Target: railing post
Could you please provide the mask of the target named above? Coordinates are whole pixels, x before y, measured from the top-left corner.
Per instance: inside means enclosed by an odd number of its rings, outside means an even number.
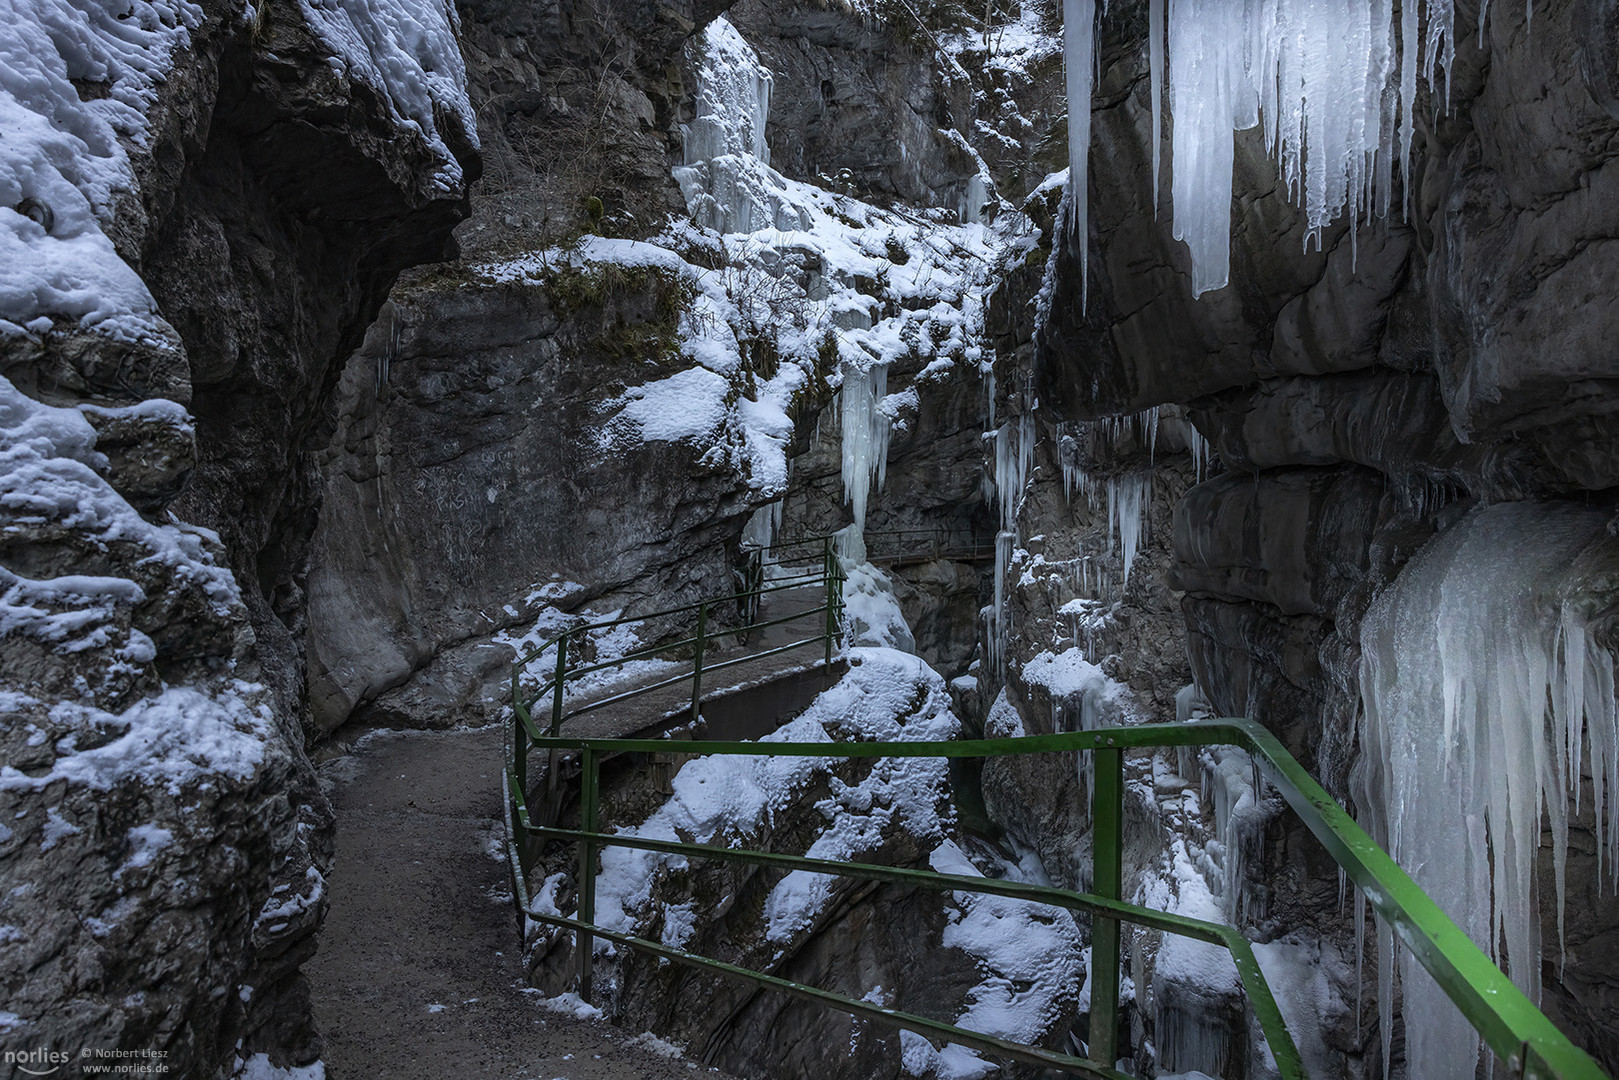
[[[694,664],[691,707],[691,719],[693,723],[697,722],[700,716],[701,682],[702,669],[706,644],[707,602],[699,604],[694,654]]]
[[[825,645],[825,666],[830,667],[833,645],[837,623],[836,576],[834,572],[834,562],[836,558],[831,539],[827,538],[823,543],[823,573],[826,589]]]
[[[1109,900],[1122,900],[1121,861],[1123,799],[1123,753],[1119,747],[1099,747],[1094,751],[1093,816],[1093,893]],[[1118,1012],[1120,973],[1120,924],[1117,919],[1097,916],[1092,919],[1091,962],[1091,999],[1089,1056],[1093,1062],[1111,1069],[1115,1066],[1118,1050]]]
[[[581,752],[582,769],[581,786],[581,830],[588,833],[597,832],[597,814],[599,766],[595,751],[584,748]],[[584,840],[581,844],[579,872],[578,915],[580,923],[594,924],[594,910],[596,867],[596,844]],[[578,933],[579,995],[582,1000],[589,1001],[592,990],[593,937],[587,930]]]
[[[557,657],[554,678],[554,691],[550,735],[554,738],[559,736],[563,715],[564,686],[566,670],[568,636],[565,634],[557,640]]]
[[[524,715],[525,708],[521,700],[518,671],[514,666],[512,678],[512,699],[514,723],[513,742],[513,774],[519,789],[526,801],[527,794],[527,733],[524,722]]]

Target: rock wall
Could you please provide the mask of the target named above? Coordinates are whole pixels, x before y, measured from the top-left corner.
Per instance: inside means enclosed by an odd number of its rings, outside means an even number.
[[[257,11],[205,3],[145,111],[150,137],[127,144],[134,181],[101,218],[122,260],[141,276],[171,337],[134,342],[80,328],[57,312],[54,328],[0,338],[0,371],[28,398],[6,386],[3,587],[1,830],[0,1039],[7,1049],[77,1054],[84,1048],[162,1051],[170,1075],[221,1075],[262,1053],[276,1066],[310,1063],[321,1052],[298,965],[311,954],[323,907],[332,818],[304,753],[302,631],[304,554],[318,503],[310,452],[324,440],[332,380],[402,267],[442,255],[465,206],[461,182],[477,170],[473,137],[448,105],[431,125],[406,126],[380,85],[333,67],[333,46],[296,6]],[[87,104],[122,90],[90,77],[77,90]]]
[[[1603,297],[1619,267],[1610,250],[1619,201],[1613,197],[1615,117],[1602,64],[1592,64],[1616,17],[1607,4],[1538,3],[1531,33],[1521,9],[1493,8],[1481,42],[1472,11],[1459,9],[1448,113],[1419,101],[1408,221],[1396,215],[1351,237],[1341,224],[1306,251],[1302,214],[1286,200],[1256,131],[1238,134],[1231,285],[1193,300],[1186,251],[1172,240],[1168,176],[1152,217],[1144,4],[1117,5],[1103,22],[1090,187],[1091,235],[1060,245],[1050,317],[1040,338],[1040,396],[1064,417],[1085,419],[1180,403],[1229,471],[1193,489],[1175,510],[1173,587],[1182,591],[1192,669],[1217,710],[1261,719],[1339,792],[1350,760],[1359,620],[1373,594],[1432,533],[1479,500],[1554,498],[1609,508],[1618,479],[1611,451],[1619,407]],[[1619,962],[1603,944],[1613,932],[1583,927],[1567,944],[1566,967],[1547,968],[1547,1008],[1612,1067],[1619,1056],[1609,977]],[[1077,243],[1091,245],[1089,304],[1081,307]]]
[[[704,441],[611,442],[610,425],[627,388],[685,366],[672,344],[685,293],[678,276],[610,269],[564,271],[537,281],[502,283],[435,270],[401,284],[344,374],[337,396],[341,424],[325,460],[326,492],[311,574],[310,693],[317,727],[325,734],[348,722],[408,728],[483,722],[510,674],[511,648],[491,644],[492,635],[530,624],[547,603],[655,610],[731,591],[736,539],[752,506],[740,461]]]

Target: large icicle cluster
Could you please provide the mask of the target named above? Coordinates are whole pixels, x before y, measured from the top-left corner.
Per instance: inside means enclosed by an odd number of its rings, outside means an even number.
[[[1356,798],[1367,810],[1373,834],[1471,937],[1506,963],[1514,980],[1532,997],[1538,996],[1541,966],[1535,868],[1544,815],[1550,820],[1560,925],[1571,795],[1579,803],[1582,769],[1589,768],[1594,789],[1598,856],[1611,882],[1619,852],[1619,726],[1616,722],[1614,656],[1597,642],[1588,620],[1597,598],[1589,583],[1611,573],[1615,554],[1601,513],[1522,502],[1477,510],[1424,548],[1377,599],[1362,624],[1363,757],[1355,778]],[[1408,953],[1400,959],[1409,1076],[1473,1077],[1478,1037]],[[1394,939],[1389,927],[1380,927],[1382,1033],[1386,1048],[1391,1035]]]
[[[1261,125],[1287,191],[1305,209],[1308,242],[1347,213],[1353,222],[1389,212],[1397,141],[1402,176],[1408,176],[1418,71],[1436,91],[1454,57],[1453,0],[1417,0],[1404,4],[1396,31],[1393,0],[1149,0],[1153,196],[1157,194],[1166,44],[1170,102],[1175,121],[1172,169],[1173,232],[1191,248],[1194,296],[1224,286],[1228,279],[1234,131]],[[1073,226],[1083,239],[1086,222],[1085,180],[1090,132],[1089,110],[1094,64],[1094,0],[1065,0]]]
[[[845,497],[851,508],[856,528],[863,530],[869,496],[874,489],[880,490],[885,479],[887,455],[891,429],[889,417],[882,411],[882,403],[887,394],[887,364],[876,364],[864,370],[848,365],[844,367],[840,397],[842,480]]]

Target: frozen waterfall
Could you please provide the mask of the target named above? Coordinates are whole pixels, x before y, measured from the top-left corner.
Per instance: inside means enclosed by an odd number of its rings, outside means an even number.
[[[1441,103],[1448,100],[1448,73],[1454,57],[1454,0],[1416,0],[1402,5],[1397,28],[1393,0],[1166,0],[1150,0],[1148,47],[1153,141],[1153,197],[1156,202],[1167,43],[1168,92],[1175,121],[1172,152],[1173,234],[1191,248],[1194,296],[1224,286],[1228,280],[1233,171],[1233,132],[1259,125],[1288,193],[1306,212],[1306,242],[1320,244],[1323,230],[1347,214],[1352,224],[1389,210],[1397,145],[1402,177],[1408,177],[1418,71]],[[1094,0],[1064,0],[1074,227],[1083,234],[1093,68]],[[1489,5],[1480,5],[1481,28]]]
[[[1427,893],[1478,943],[1490,951],[1531,998],[1538,998],[1541,957],[1535,870],[1544,817],[1550,822],[1560,930],[1571,799],[1577,808],[1585,768],[1592,779],[1600,876],[1612,883],[1619,849],[1619,736],[1615,720],[1614,656],[1596,641],[1590,619],[1612,600],[1619,550],[1600,513],[1552,504],[1508,503],[1475,511],[1425,546],[1378,597],[1361,624],[1362,759],[1351,782],[1374,835]],[[1478,1036],[1408,953],[1399,958],[1409,1076],[1473,1078]],[[1379,926],[1384,1057],[1391,1035],[1394,946],[1391,928]]]
[[[885,479],[887,454],[891,429],[890,419],[881,406],[887,394],[887,365],[879,364],[863,370],[845,365],[840,397],[842,480],[845,500],[851,507],[856,530],[864,529],[868,499],[872,489],[880,490]]]
[[[697,46],[696,69],[695,118],[683,127],[683,163],[672,170],[693,218],[699,225],[725,234],[750,232],[763,228],[797,229],[803,227],[802,211],[786,198],[786,182],[770,168],[766,133],[773,77],[732,24],[721,15],[706,27]]]

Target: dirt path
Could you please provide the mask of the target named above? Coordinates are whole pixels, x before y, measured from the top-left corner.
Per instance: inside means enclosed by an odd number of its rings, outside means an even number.
[[[312,984],[315,1014],[327,1038],[326,1063],[329,1080],[446,1080],[453,1077],[497,1080],[659,1080],[724,1075],[671,1056],[669,1046],[598,1021],[581,1020],[546,1008],[536,993],[524,992],[505,866],[496,858],[502,838],[496,780],[503,734],[497,727],[472,731],[379,733],[362,740],[351,753],[322,767],[338,813],[337,861],[329,880],[331,906],[317,956],[305,966]]]

